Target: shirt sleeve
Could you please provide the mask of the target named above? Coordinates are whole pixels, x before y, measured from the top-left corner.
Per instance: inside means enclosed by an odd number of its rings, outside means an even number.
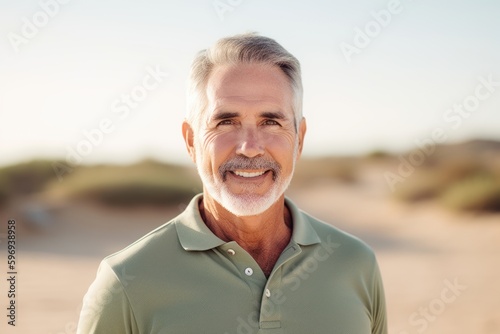
[[[387,321],[387,315],[386,310],[385,295],[381,276],[379,268],[377,262],[375,262],[373,277],[373,283],[372,292],[373,296],[372,315],[373,322],[372,323],[372,334],[388,334]]]
[[[104,260],[99,267],[96,278],[85,295],[77,329],[77,334],[138,334],[139,330],[133,312],[122,283],[113,270]]]

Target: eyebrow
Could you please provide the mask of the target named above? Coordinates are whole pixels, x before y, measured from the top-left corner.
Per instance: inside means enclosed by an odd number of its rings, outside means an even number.
[[[264,112],[259,115],[263,118],[275,119],[282,120],[286,120],[287,118],[285,114],[283,112],[279,111],[274,111],[276,112]]]
[[[213,116],[211,120],[214,121],[219,121],[227,119],[235,118],[240,116],[240,113],[236,112],[220,111],[222,112],[218,112],[214,115]],[[282,120],[286,120],[287,118],[285,114],[283,112],[279,111],[269,111],[265,112],[262,112],[259,116],[263,118]]]
[[[221,112],[217,112],[216,114],[212,116],[211,120],[213,121],[217,121],[234,118],[239,116],[240,114],[236,112],[232,112],[222,111]]]

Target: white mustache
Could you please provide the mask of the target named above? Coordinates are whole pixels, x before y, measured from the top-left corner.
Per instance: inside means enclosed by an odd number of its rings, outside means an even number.
[[[238,156],[223,163],[219,168],[219,172],[224,182],[226,179],[227,172],[238,170],[260,170],[262,169],[267,170],[271,170],[273,173],[273,180],[275,180],[279,175],[281,171],[281,166],[275,161],[260,157],[254,158],[249,158],[242,156]]]

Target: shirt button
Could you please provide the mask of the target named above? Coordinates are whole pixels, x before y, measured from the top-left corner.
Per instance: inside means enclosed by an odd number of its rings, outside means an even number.
[[[229,249],[228,248],[227,253],[231,255],[235,255],[235,251],[233,249]]]
[[[265,296],[269,298],[271,295],[271,293],[269,289],[266,289],[265,292]]]
[[[245,273],[247,276],[251,276],[253,273],[253,272],[252,268],[249,268],[249,267],[245,269]]]

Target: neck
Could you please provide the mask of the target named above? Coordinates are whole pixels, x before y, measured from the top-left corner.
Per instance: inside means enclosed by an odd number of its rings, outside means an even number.
[[[218,237],[226,242],[235,241],[253,257],[259,265],[266,276],[269,276],[276,262],[284,248],[287,246],[291,238],[292,226],[291,216],[288,209],[284,203],[284,194],[271,207],[261,214],[253,216],[236,216],[227,210],[205,193],[202,201],[200,201],[199,207],[202,218],[209,229]]]

